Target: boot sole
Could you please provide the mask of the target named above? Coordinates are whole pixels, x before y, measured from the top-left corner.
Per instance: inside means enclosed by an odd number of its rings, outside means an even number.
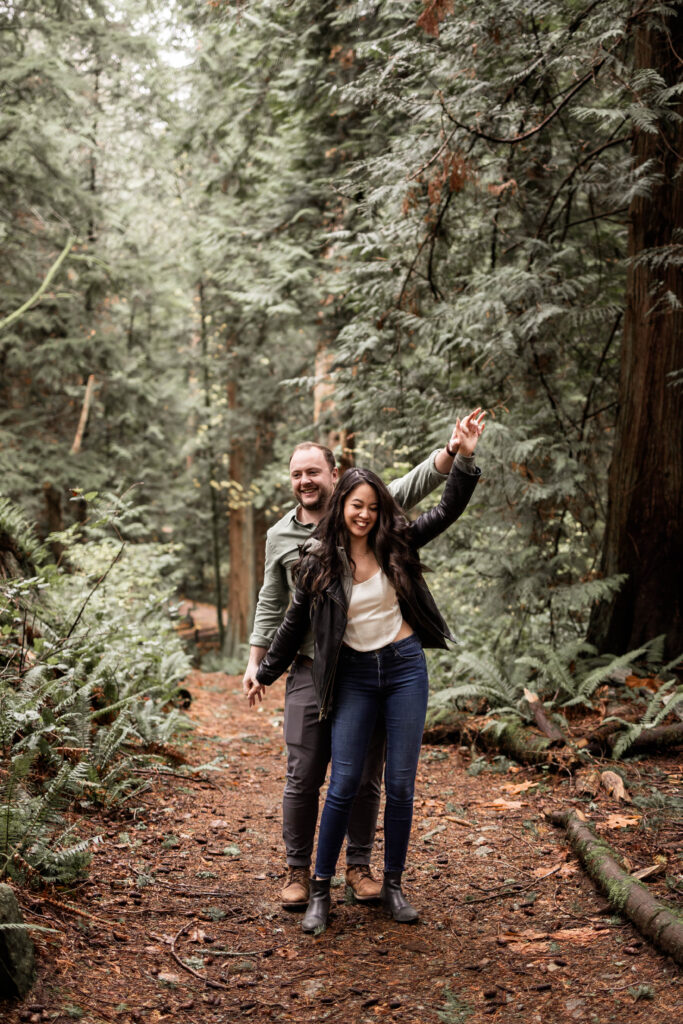
[[[390,918],[400,924],[414,925],[418,923],[420,919],[419,916],[405,920],[395,917],[391,911],[387,909],[384,909],[383,912],[386,917]]]
[[[349,904],[353,904],[357,903],[363,905],[379,905],[381,897],[379,893],[377,896],[371,896],[361,897],[357,895],[351,886],[347,884],[345,890],[345,902]]]
[[[283,910],[296,912],[305,910],[308,905],[308,900],[304,900],[306,901],[288,902],[282,901],[281,905]]]

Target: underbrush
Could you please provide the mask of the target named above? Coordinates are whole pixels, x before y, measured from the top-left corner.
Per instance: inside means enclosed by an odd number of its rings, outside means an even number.
[[[89,842],[79,837],[77,825],[66,827],[63,814],[67,807],[85,813],[94,808],[110,807],[130,799],[145,783],[137,771],[146,760],[145,748],[153,744],[156,750],[190,722],[174,704],[179,684],[191,668],[172,624],[176,553],[170,545],[135,542],[129,510],[114,498],[109,507],[95,506],[87,529],[75,528],[57,538],[64,549],[61,568],[48,561],[45,549],[34,542],[29,526],[8,502],[0,503],[0,554],[4,579],[0,580],[0,830],[0,877],[64,882],[76,876],[89,863]]]

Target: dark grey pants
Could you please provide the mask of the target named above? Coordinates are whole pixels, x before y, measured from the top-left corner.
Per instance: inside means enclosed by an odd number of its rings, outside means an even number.
[[[305,867],[310,866],[318,816],[320,787],[324,784],[331,753],[331,724],[329,719],[321,723],[310,667],[301,661],[296,661],[286,681],[284,724],[284,736],[287,747],[287,771],[283,802],[283,834],[288,866]],[[354,802],[347,834],[347,864],[369,864],[374,839],[380,800],[382,771],[384,762],[385,738],[383,722],[373,735],[364,767],[360,790]]]

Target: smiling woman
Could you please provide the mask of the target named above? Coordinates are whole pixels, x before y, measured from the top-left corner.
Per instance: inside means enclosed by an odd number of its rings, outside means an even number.
[[[376,492],[370,484],[364,483],[355,487],[350,493],[344,507],[344,520],[350,535],[356,539],[366,538],[376,523],[378,515],[378,501]],[[357,573],[353,573],[355,582],[362,582]]]

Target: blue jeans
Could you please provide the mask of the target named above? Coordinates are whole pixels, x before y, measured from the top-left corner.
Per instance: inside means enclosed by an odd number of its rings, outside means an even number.
[[[320,823],[315,871],[316,877],[327,878],[333,876],[347,829],[352,804],[360,785],[366,754],[378,718],[383,718],[386,732],[385,805],[384,829],[385,847],[385,872],[400,872],[404,868],[412,821],[414,786],[427,706],[428,680],[425,657],[419,639],[412,635],[398,642],[370,652],[358,652],[344,646],[340,655],[335,682],[335,698],[332,716],[331,759],[332,763],[329,787]]]

